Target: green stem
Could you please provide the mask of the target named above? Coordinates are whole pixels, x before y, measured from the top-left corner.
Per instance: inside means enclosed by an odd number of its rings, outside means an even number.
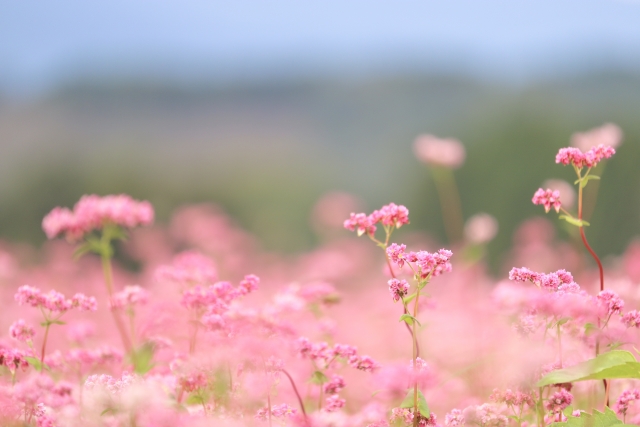
[[[41,349],[41,354],[40,363],[41,361],[40,372],[42,373],[44,369],[45,350],[47,342],[49,330],[51,323],[47,320],[45,323],[45,332],[43,341]]]
[[[110,302],[112,301],[113,295],[113,274],[110,257],[107,250],[103,250],[101,254],[101,258],[104,276]],[[111,309],[111,312],[120,335],[125,349],[127,353],[132,354],[132,345],[127,333],[124,325],[117,310]]]
[[[442,215],[448,241],[453,244],[459,242],[462,238],[464,224],[463,220],[460,197],[453,173],[449,168],[436,167],[432,169],[437,192],[441,203]]]

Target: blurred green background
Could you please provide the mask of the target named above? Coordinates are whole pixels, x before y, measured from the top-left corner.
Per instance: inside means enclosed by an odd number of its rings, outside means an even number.
[[[309,224],[312,206],[327,191],[347,191],[365,200],[368,211],[392,201],[406,205],[411,211],[412,230],[424,230],[446,243],[438,199],[428,169],[414,158],[412,145],[416,135],[426,132],[460,139],[467,148],[467,163],[455,173],[461,193],[465,219],[478,212],[487,212],[499,219],[500,233],[489,249],[494,267],[512,244],[512,231],[526,218],[545,215],[543,209],[531,204],[532,193],[548,178],[575,180],[572,169],[555,164],[557,149],[568,145],[571,134],[614,121],[624,130],[624,142],[607,164],[588,234],[594,248],[603,255],[621,253],[632,237],[640,235],[640,120],[640,76],[609,71],[538,81],[523,86],[494,84],[455,75],[410,75],[354,81],[322,79],[220,86],[184,87],[135,81],[78,83],[66,86],[35,102],[0,104],[0,136],[3,146],[0,187],[0,237],[39,244],[45,239],[40,227],[41,218],[56,205],[72,206],[83,193],[125,193],[153,202],[160,221],[167,221],[173,209],[184,203],[207,201],[219,203],[245,227],[259,236],[267,249],[293,251],[309,249],[318,242]]]

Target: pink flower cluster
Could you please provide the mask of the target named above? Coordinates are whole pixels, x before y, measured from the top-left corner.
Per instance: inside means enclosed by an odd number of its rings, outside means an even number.
[[[557,190],[545,189],[539,188],[534,194],[532,201],[535,205],[543,205],[546,213],[548,213],[552,206],[556,212],[559,212],[561,207],[560,196],[560,192]]]
[[[335,412],[339,410],[345,406],[347,400],[340,398],[337,394],[333,394],[325,399],[325,403],[324,410],[327,412]]]
[[[337,374],[333,374],[330,381],[324,385],[324,389],[325,393],[330,394],[336,394],[340,392],[346,385],[343,377]]]
[[[259,278],[254,275],[246,275],[236,288],[230,282],[222,281],[206,287],[198,285],[190,289],[184,291],[181,303],[186,307],[190,309],[198,309],[207,308],[213,312],[219,313],[226,310],[229,303],[233,300],[254,291],[258,288]]]
[[[624,306],[624,302],[615,292],[608,290],[600,291],[596,297],[596,299],[598,304],[605,312],[608,316],[615,314],[619,314]]]
[[[366,234],[373,235],[376,230],[376,225],[379,221],[383,226],[399,228],[403,225],[409,223],[409,210],[404,206],[391,203],[368,215],[361,213],[351,213],[350,218],[344,221],[344,228],[353,231],[357,230],[358,235]]]
[[[171,265],[160,266],[156,270],[155,275],[157,280],[165,280],[189,286],[197,284],[207,284],[214,283],[218,277],[216,269],[211,259],[195,251],[187,251],[179,254],[174,257]]]
[[[15,300],[20,304],[27,304],[37,308],[42,308],[54,312],[63,313],[73,308],[77,308],[86,311],[95,311],[97,308],[97,303],[95,297],[88,297],[80,293],[75,294],[72,299],[68,299],[62,294],[53,290],[47,293],[43,293],[37,288],[27,285],[23,285],[17,291],[15,295]]]
[[[125,390],[135,382],[138,378],[134,375],[124,372],[120,378],[115,378],[109,375],[104,374],[98,375],[90,375],[85,381],[84,385],[86,389],[103,388],[112,394],[118,394]]]
[[[630,389],[624,391],[619,397],[616,402],[616,412],[620,415],[625,415],[628,410],[630,404],[637,400],[640,400],[640,391],[637,389]]]
[[[504,403],[509,406],[517,407],[521,407],[525,404],[534,409],[535,401],[531,393],[518,390],[514,391],[510,389],[507,389],[503,392],[497,389],[494,389],[489,399],[497,403]]]
[[[0,347],[0,366],[4,366],[9,369],[10,372],[14,373],[19,368],[23,370],[27,369],[29,365],[26,359],[29,355],[21,350],[17,349],[4,348]]]
[[[556,163],[561,163],[565,165],[573,164],[580,169],[584,167],[588,167],[590,168],[595,166],[602,160],[610,157],[615,154],[615,149],[610,146],[600,144],[594,147],[593,147],[584,153],[578,148],[570,147],[560,149],[556,157]]]
[[[298,348],[298,353],[301,357],[310,359],[317,362],[322,362],[326,369],[336,358],[340,357],[347,360],[349,365],[353,368],[367,372],[372,372],[379,368],[380,365],[367,355],[362,356],[358,356],[356,347],[343,344],[335,344],[332,348],[325,342],[313,343],[305,337],[300,337],[297,342]]]
[[[579,287],[573,280],[572,274],[563,269],[547,274],[534,272],[525,267],[520,268],[513,268],[509,273],[509,279],[518,282],[524,282],[529,281],[533,283],[537,286],[554,292],[561,291],[573,293],[579,291]]]
[[[395,303],[402,298],[408,293],[409,289],[409,285],[406,280],[400,280],[395,278],[389,280],[388,283],[390,292]]]
[[[273,405],[271,408],[271,416],[277,418],[292,417],[297,414],[297,410],[291,407],[287,404],[281,404],[277,405]],[[256,413],[255,418],[259,420],[266,421],[268,418],[268,413],[269,411],[267,407],[262,408]]]
[[[572,403],[573,399],[573,395],[565,389],[561,389],[550,396],[546,404],[546,409],[551,412],[555,414],[562,412],[566,408]]]
[[[430,253],[426,251],[413,252],[405,253],[406,246],[393,243],[386,250],[389,258],[401,268],[404,266],[405,262],[414,263],[417,268],[417,273],[420,278],[424,279],[428,277],[434,277],[452,270],[451,264],[449,261],[453,253],[446,249],[441,249],[435,253]]]
[[[127,228],[131,228],[142,225],[148,225],[152,223],[154,218],[154,209],[148,201],[137,201],[126,195],[110,195],[102,197],[95,195],[85,195],[75,204],[73,211],[67,208],[56,207],[43,219],[42,226],[48,238],[52,239],[63,233],[69,241],[78,241],[86,234],[101,228],[107,224],[112,224]]]
[[[19,319],[11,325],[9,330],[11,337],[17,340],[22,342],[26,342],[31,340],[35,334],[35,330],[22,319]]]
[[[640,328],[640,312],[636,310],[632,310],[624,314],[621,320],[622,320],[623,324],[624,324],[629,328],[633,327]]]
[[[143,305],[148,302],[149,292],[137,285],[133,286],[127,286],[121,291],[113,295],[113,296],[110,302],[111,309],[121,309],[127,307],[132,307],[136,305]]]

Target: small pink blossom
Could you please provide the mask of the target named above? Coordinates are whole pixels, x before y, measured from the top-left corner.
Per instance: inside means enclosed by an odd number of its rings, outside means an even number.
[[[564,389],[560,389],[560,390],[554,393],[547,401],[546,405],[546,409],[551,412],[556,414],[561,412],[572,403],[573,397],[571,393]]]
[[[31,341],[35,334],[34,328],[26,323],[23,319],[19,319],[10,326],[9,330],[11,337],[17,340],[22,342],[26,342]]]
[[[337,394],[334,394],[325,399],[325,403],[324,410],[327,412],[334,412],[339,410],[344,407],[346,402],[345,399],[340,398]]]
[[[458,409],[454,409],[445,416],[445,426],[450,427],[457,427],[465,425],[465,418],[462,411]]]
[[[640,400],[640,391],[637,389],[630,389],[624,391],[619,397],[616,402],[615,408],[617,413],[624,416],[628,410],[630,404],[637,400]]]
[[[536,205],[543,205],[546,213],[548,213],[552,206],[556,212],[559,212],[561,207],[560,196],[560,192],[557,190],[545,189],[539,188],[535,193],[531,201]]]
[[[450,168],[459,168],[464,162],[466,154],[464,146],[458,140],[450,138],[445,139],[425,134],[417,137],[414,143],[414,152],[416,156],[421,162],[438,166],[442,166]]]
[[[409,223],[409,211],[404,205],[397,205],[393,202],[375,211],[368,215],[361,213],[351,213],[350,218],[344,221],[344,228],[353,231],[357,231],[358,236],[365,234],[372,236],[377,229],[376,224],[381,223],[386,227],[391,227],[400,228],[401,226]]]
[[[295,416],[297,414],[297,410],[291,407],[287,404],[279,404],[277,405],[272,405],[271,410],[271,416],[278,418],[291,417]],[[256,414],[254,418],[264,421],[268,420],[268,407],[261,408]]]
[[[406,280],[400,280],[395,278],[388,281],[389,289],[390,292],[395,303],[402,298],[408,293],[409,289],[409,285]]]
[[[629,328],[633,327],[640,328],[640,312],[637,310],[633,310],[624,314],[621,319],[623,323],[624,324]]]
[[[607,123],[601,126],[582,133],[574,133],[571,138],[571,145],[579,148],[584,152],[601,145],[616,148],[620,145],[623,136],[622,131],[618,126],[612,123]]]
[[[102,197],[95,195],[85,195],[75,204],[73,212],[66,208],[55,207],[43,220],[42,225],[48,238],[52,239],[63,233],[65,234],[67,239],[71,241],[76,241],[82,238],[85,234],[111,224],[127,228],[131,228],[142,225],[148,225],[152,223],[154,218],[154,212],[150,203],[146,201],[137,201],[126,195],[110,195]]]
[[[325,384],[324,388],[325,394],[336,394],[340,392],[346,385],[343,377],[336,374],[333,374],[330,381]]]
[[[624,306],[624,302],[615,292],[608,290],[603,291],[599,292],[596,298],[598,305],[604,309],[608,315],[620,313]]]
[[[62,294],[53,290],[45,294],[38,289],[27,285],[22,285],[17,291],[14,297],[19,304],[27,304],[37,308],[42,308],[54,312],[63,313],[73,308],[79,308],[80,310],[95,311],[97,308],[97,303],[94,297],[88,297],[83,294],[77,293],[72,299],[68,299]]]
[[[366,355],[362,356],[357,356],[355,355],[350,357],[348,361],[349,365],[359,370],[366,372],[373,372],[381,366],[370,357]]]
[[[399,245],[395,243],[393,243],[387,247],[386,251],[389,258],[400,267],[402,268],[404,265],[406,257],[405,253],[406,245],[402,244]]]
[[[602,160],[610,157],[615,154],[615,148],[601,144],[591,148],[584,153],[580,149],[573,147],[569,147],[560,149],[556,157],[556,163],[560,163],[564,165],[572,164],[581,170],[584,166],[590,168],[595,166]]]
[[[138,305],[145,305],[148,301],[149,295],[148,291],[137,285],[127,286],[121,291],[113,295],[113,296],[110,302],[111,308],[116,309],[121,309],[127,307],[132,307]]]

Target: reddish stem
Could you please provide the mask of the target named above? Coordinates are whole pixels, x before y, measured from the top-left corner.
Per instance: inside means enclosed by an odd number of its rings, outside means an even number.
[[[386,254],[386,250],[385,253],[385,259],[386,259],[390,274],[395,280],[396,276],[393,270],[392,265],[389,258]],[[405,322],[403,322],[408,332],[409,332],[413,340],[413,331],[411,327]],[[416,340],[413,341],[415,341],[417,353],[417,357],[419,357],[420,353],[419,345]],[[403,314],[410,314],[406,307],[406,306],[403,305]]]
[[[595,253],[587,242],[583,227],[580,227],[580,232],[583,243],[598,265],[599,271],[600,287],[600,291],[604,291],[604,278],[603,267],[599,258]]]
[[[303,402],[297,388],[293,379],[289,373],[284,369],[281,369],[281,373],[282,371],[288,378],[291,384],[298,401],[305,420],[305,424],[308,425],[308,421],[306,412],[304,406]]]

